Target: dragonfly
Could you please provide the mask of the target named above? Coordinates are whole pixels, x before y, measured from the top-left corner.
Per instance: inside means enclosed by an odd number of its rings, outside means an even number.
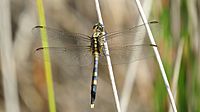
[[[57,60],[63,57],[69,59],[62,61],[65,65],[74,66],[85,66],[93,64],[93,68],[91,86],[91,108],[95,108],[94,107],[96,96],[98,76],[98,70],[99,64],[106,64],[106,55],[111,57],[112,64],[127,64],[148,57],[149,55],[147,52],[153,47],[158,47],[150,43],[147,37],[144,24],[138,25],[121,31],[117,31],[109,33],[106,32],[104,27],[101,23],[96,23],[93,27],[93,32],[91,36],[79,33],[75,33],[67,32],[55,29],[50,27],[44,26],[35,26],[32,30],[34,34],[38,37],[40,37],[40,30],[45,29],[47,33],[49,46],[40,46],[35,49],[35,53],[41,55],[45,49],[49,50],[51,58]],[[153,25],[158,24],[158,21],[151,21],[146,24]],[[106,41],[109,47],[109,54],[106,53],[105,45]]]

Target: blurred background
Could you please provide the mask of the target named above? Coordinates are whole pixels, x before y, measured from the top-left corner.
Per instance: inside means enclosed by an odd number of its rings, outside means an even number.
[[[200,30],[199,32],[200,25],[199,21],[200,17],[200,0],[142,0],[141,2],[149,21],[156,20],[160,23],[151,29],[155,32],[155,38],[167,75],[168,79],[176,101],[177,108],[179,112],[200,112],[200,58]],[[17,102],[13,105],[8,105],[9,108],[20,108],[20,112],[48,112],[48,104],[47,89],[43,61],[34,56],[34,50],[39,44],[38,37],[32,33],[32,28],[39,24],[39,18],[37,12],[36,0],[10,0],[10,7],[5,5],[1,5],[1,12],[8,14],[8,19],[0,19],[1,23],[0,29],[1,39],[0,46],[1,50],[0,54],[0,82],[0,112],[6,112],[5,107],[6,98],[5,95],[9,95],[6,89],[11,90],[18,95],[9,99]],[[167,93],[156,58],[153,57],[140,60],[130,64],[113,66],[119,96],[123,112],[172,112]],[[99,112],[115,112],[116,108],[115,104],[108,72],[107,66],[100,66],[96,100],[94,109],[90,110],[90,86],[92,71],[92,67],[75,67],[67,66],[61,62],[66,59],[60,58],[60,61],[52,61],[52,69],[56,102],[56,106],[57,112],[86,112],[90,111]],[[93,25],[98,22],[94,0],[44,0],[43,2],[46,16],[47,26],[49,26],[69,32],[76,32],[91,35]],[[105,27],[107,32],[116,31],[142,24],[141,19],[136,4],[134,0],[99,0]],[[10,26],[11,32],[6,30]],[[3,85],[11,83],[13,86]],[[11,53],[5,54],[6,50]],[[8,36],[3,32],[8,32]],[[2,25],[3,22],[8,25]],[[19,101],[19,107],[16,106]]]

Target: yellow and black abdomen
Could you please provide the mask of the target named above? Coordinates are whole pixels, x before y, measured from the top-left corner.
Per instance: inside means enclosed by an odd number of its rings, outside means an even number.
[[[91,108],[94,108],[94,104],[96,96],[97,85],[98,75],[98,65],[99,61],[98,63],[99,58],[98,53],[95,53],[94,56],[94,64],[92,77],[91,92]]]
[[[93,73],[92,75],[91,90],[91,108],[94,108],[94,104],[96,96],[97,85],[98,77],[98,67],[99,59],[100,49],[100,45],[98,41],[98,37],[93,37],[91,43],[92,51],[94,59]]]

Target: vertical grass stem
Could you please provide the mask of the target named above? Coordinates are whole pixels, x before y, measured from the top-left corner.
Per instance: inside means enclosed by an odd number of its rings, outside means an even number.
[[[175,63],[174,71],[172,81],[172,92],[174,96],[174,100],[176,101],[176,96],[177,96],[176,92],[177,94],[177,89],[179,77],[180,70],[182,57],[184,45],[184,40],[182,39],[179,44],[178,49],[177,55]],[[172,112],[172,108],[170,106],[169,111],[170,112]]]
[[[52,112],[56,112],[56,108],[55,99],[54,91],[53,80],[52,75],[51,64],[49,51],[47,48],[45,51],[44,49],[43,55],[44,53],[43,58],[48,61],[44,61],[45,71],[47,86],[49,106],[49,111]],[[40,25],[45,26],[46,26],[45,15],[43,4],[43,2],[44,1],[40,0],[35,1],[37,2],[38,13]],[[48,42],[47,33],[45,29],[43,29],[39,32],[41,32],[42,46],[48,47]]]
[[[109,55],[106,55],[107,62],[109,71],[109,74],[112,86],[114,96],[115,102],[117,109],[118,112],[121,112],[120,104],[118,95],[116,86],[115,81],[115,80],[112,67],[111,60],[109,54],[108,45],[106,41],[104,44],[105,49],[105,53]],[[99,2],[98,0],[95,0],[96,9],[98,17],[99,24],[100,22],[103,26],[104,24],[103,23],[103,19],[102,19],[100,7]]]
[[[171,104],[174,112],[178,112],[177,111],[174,99],[172,93],[170,89],[169,83],[167,78],[165,70],[161,60],[161,58],[158,51],[157,47],[153,47],[154,52],[156,56],[156,58],[158,62],[162,75],[164,82],[165,85],[168,93]],[[156,45],[155,41],[152,34],[151,30],[148,24],[147,24],[148,22],[145,16],[143,9],[139,0],[135,0],[140,14],[144,23],[149,37],[151,42],[151,44]]]

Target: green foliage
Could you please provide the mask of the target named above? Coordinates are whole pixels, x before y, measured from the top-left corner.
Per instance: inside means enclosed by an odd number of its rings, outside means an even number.
[[[182,56],[181,65],[178,82],[177,95],[177,107],[178,111],[183,112],[200,112],[200,107],[199,109],[200,101],[200,89],[199,85],[200,85],[199,79],[198,68],[199,64],[197,60],[198,60],[198,56],[197,55],[193,49],[192,45],[193,41],[193,37],[190,36],[189,27],[190,27],[189,20],[188,4],[187,0],[181,0],[180,3],[180,24],[181,22],[180,31],[180,39],[178,40],[184,39],[185,44],[184,46],[184,50]],[[165,5],[166,1],[161,4],[165,7],[161,10],[160,15],[160,24],[162,28],[160,33],[162,34],[163,42],[159,44],[161,44],[164,48],[160,49],[166,51],[160,51],[164,54],[160,54],[163,56],[162,58],[168,78],[170,83],[171,81],[174,69],[174,63],[176,59],[177,52],[177,48],[178,46],[176,40],[172,38],[171,26],[171,19],[170,8],[169,4]],[[168,108],[166,108],[166,98],[168,97],[163,82],[163,80],[160,74],[160,71],[158,70],[157,76],[155,80],[155,108],[156,112],[164,112],[168,111]],[[174,1],[169,1],[172,2]],[[171,57],[173,58],[168,58]]]
[[[167,102],[166,98],[167,94],[167,92],[165,88],[163,80],[161,76],[161,74],[157,74],[155,85],[155,92],[154,90],[155,94],[154,92],[155,100],[155,112],[164,112],[165,111],[165,107]]]
[[[168,8],[166,8],[162,10],[164,11],[161,13],[160,19],[162,30],[161,34],[163,35],[167,42],[170,42],[171,38],[170,25],[170,17],[169,19],[170,13]]]

